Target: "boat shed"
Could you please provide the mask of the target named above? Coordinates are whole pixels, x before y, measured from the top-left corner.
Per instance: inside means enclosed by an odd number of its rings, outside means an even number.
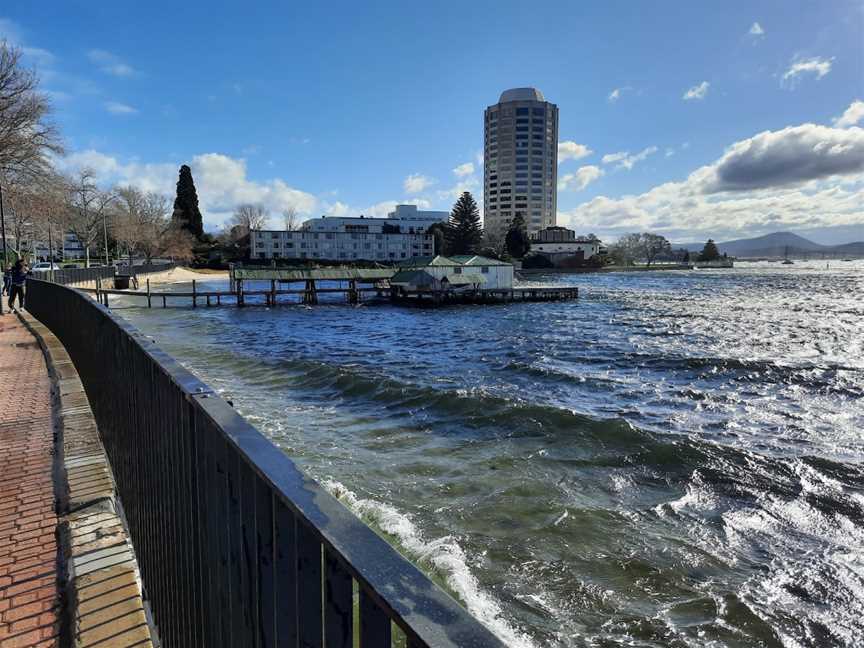
[[[390,285],[410,292],[417,291],[425,291],[493,289],[511,289],[513,284],[513,266],[509,263],[476,255],[447,257],[439,255],[434,257],[419,257],[407,260],[399,265],[399,270],[390,280]]]

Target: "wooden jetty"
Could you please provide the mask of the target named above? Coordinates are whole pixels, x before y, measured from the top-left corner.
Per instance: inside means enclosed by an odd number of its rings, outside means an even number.
[[[578,287],[539,287],[422,291],[407,291],[390,287],[388,281],[395,271],[390,269],[344,269],[282,270],[235,270],[232,274],[228,290],[198,290],[198,280],[191,281],[191,291],[153,291],[148,278],[143,290],[104,288],[101,281],[97,281],[96,288],[78,288],[93,294],[98,302],[109,308],[111,296],[135,297],[145,300],[148,308],[158,307],[167,308],[171,299],[177,305],[187,306],[190,299],[192,308],[231,305],[239,306],[255,305],[271,307],[277,305],[318,304],[321,295],[344,295],[347,304],[358,304],[364,301],[364,296],[401,304],[432,306],[456,304],[485,304],[534,301],[558,301],[578,298]],[[319,281],[335,281],[348,283],[343,287],[320,286]],[[249,280],[265,284],[264,288],[247,288]],[[279,296],[292,296],[299,299],[279,302]],[[303,287],[290,287],[300,283]]]

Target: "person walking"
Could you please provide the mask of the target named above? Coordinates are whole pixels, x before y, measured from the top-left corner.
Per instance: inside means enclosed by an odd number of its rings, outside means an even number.
[[[23,308],[24,302],[24,288],[29,271],[21,259],[18,259],[12,268],[11,273],[11,284],[9,294],[9,299],[8,303],[10,311],[14,309],[14,299],[18,297],[19,308]]]

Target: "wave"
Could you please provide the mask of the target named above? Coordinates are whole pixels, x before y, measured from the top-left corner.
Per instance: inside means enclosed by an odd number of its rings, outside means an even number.
[[[447,586],[462,602],[470,613],[509,646],[517,648],[534,648],[535,645],[527,634],[517,628],[506,619],[501,605],[495,598],[481,588],[469,565],[469,558],[453,536],[449,536],[428,540],[409,517],[391,505],[368,498],[361,498],[338,481],[326,478],[321,483],[327,490],[367,523],[373,525],[398,542],[398,548],[406,552],[413,561],[443,579]]]

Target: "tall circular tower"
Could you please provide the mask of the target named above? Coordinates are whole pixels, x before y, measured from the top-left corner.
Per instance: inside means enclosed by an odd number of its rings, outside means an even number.
[[[514,88],[502,93],[498,103],[487,108],[484,114],[484,228],[499,235],[505,233],[514,217],[521,213],[530,234],[556,224],[557,202],[557,168],[558,106],[547,101],[537,88]]]

